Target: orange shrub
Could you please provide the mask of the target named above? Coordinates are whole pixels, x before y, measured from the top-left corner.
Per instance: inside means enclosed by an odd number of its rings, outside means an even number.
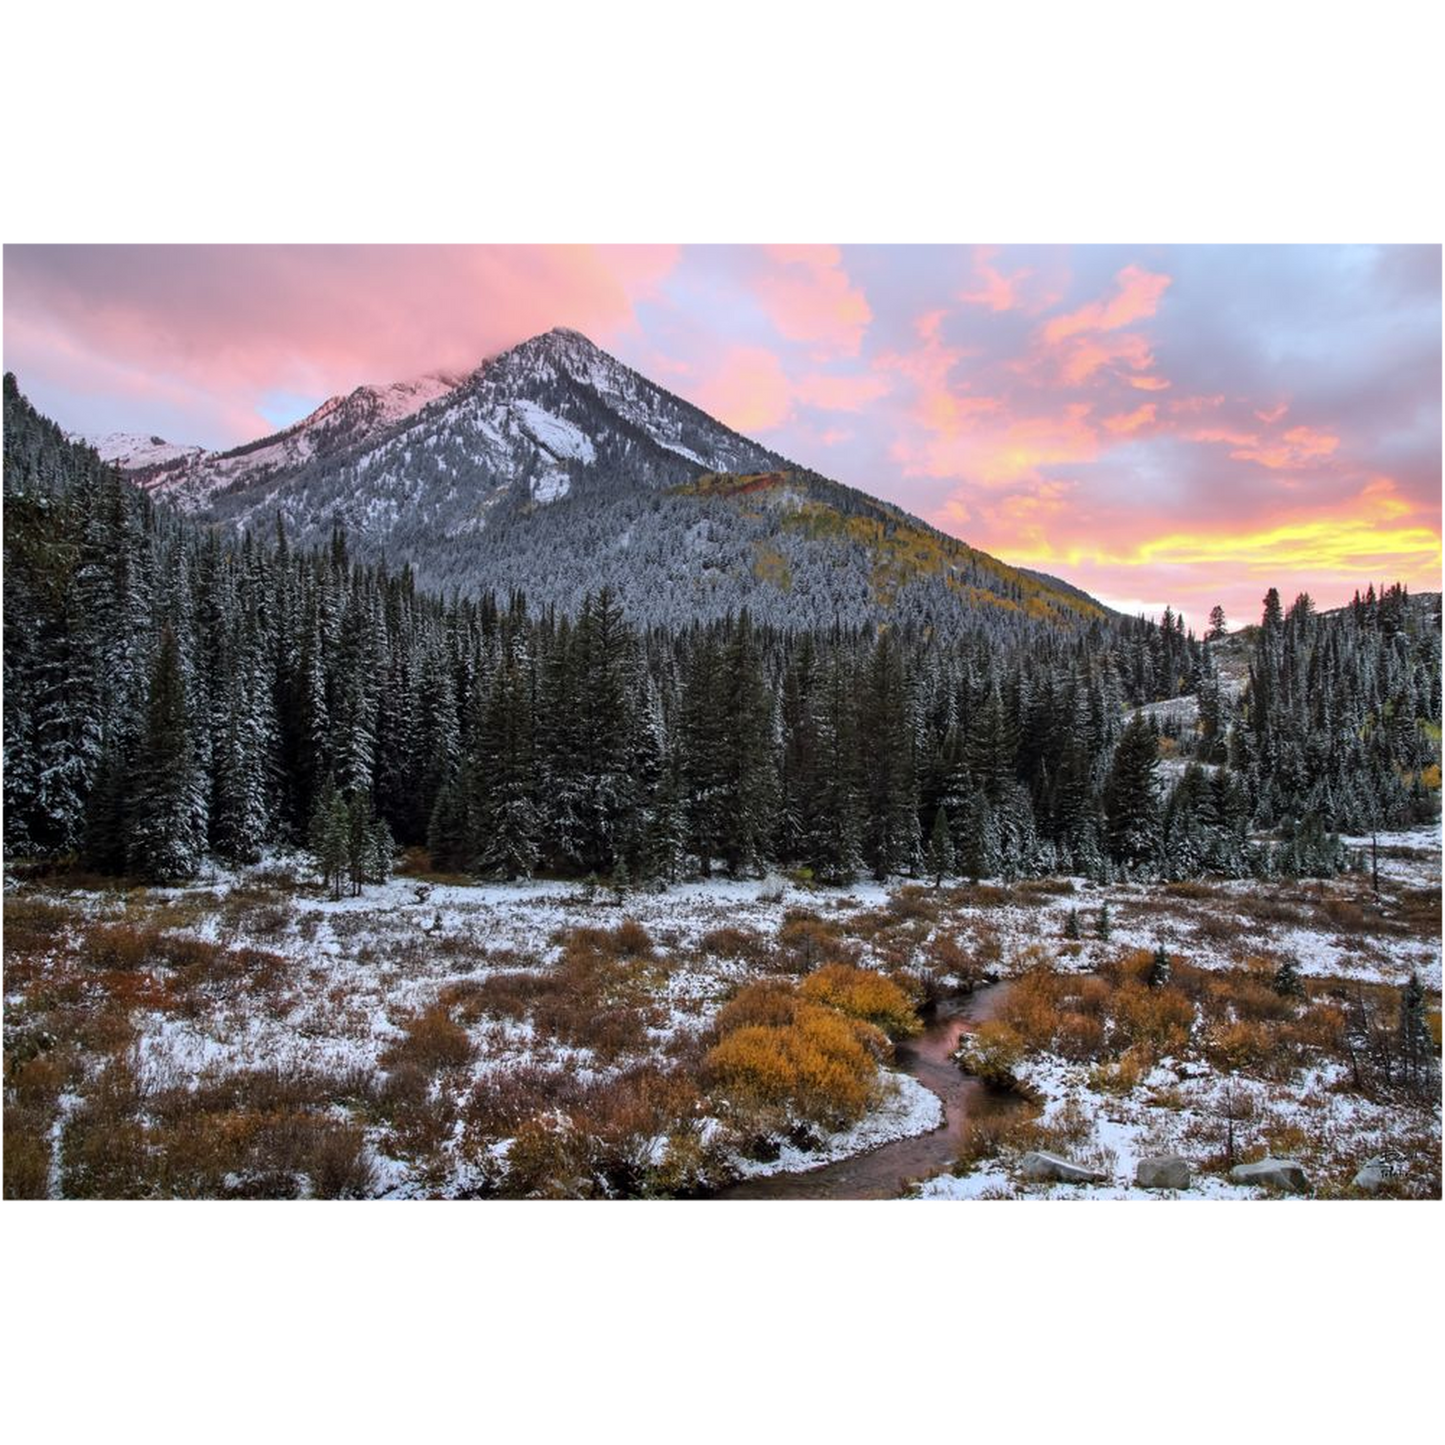
[[[1146,1045],[1136,1045],[1126,1050],[1117,1060],[1096,1066],[1089,1074],[1090,1087],[1100,1092],[1128,1093],[1136,1087],[1142,1078],[1150,1072],[1154,1064],[1153,1054]]]
[[[746,1025],[726,1034],[709,1052],[704,1062],[704,1076],[709,1084],[747,1110],[783,1109],[831,1129],[846,1126],[866,1112],[876,1079],[876,1066],[871,1046],[887,1045],[875,1028],[818,1005],[799,1002],[791,1023],[783,1026]]]
[[[1280,1032],[1281,1039],[1290,1044],[1320,1049],[1337,1054],[1343,1052],[1346,1036],[1346,1016],[1343,1010],[1332,1004],[1317,1004],[1307,1009],[1301,1016],[1282,1025]]]
[[[800,991],[804,998],[827,1005],[850,1017],[876,1025],[893,1038],[910,1036],[920,1031],[921,1025],[908,994],[893,980],[880,973],[839,963],[824,966],[803,981]]]
[[[1274,1052],[1274,1042],[1269,1028],[1257,1022],[1241,1021],[1236,1023],[1218,1024],[1210,1030],[1204,1041],[1206,1054],[1216,1066],[1232,1070],[1256,1067],[1266,1062]]]
[[[1160,1052],[1176,1052],[1186,1046],[1194,1017],[1194,1006],[1182,992],[1172,987],[1152,989],[1131,981],[1117,990],[1112,1001],[1113,1022],[1123,1038],[1130,1044],[1148,1043]]]
[[[720,1010],[715,1024],[719,1034],[726,1034],[748,1026],[759,1026],[781,1028],[793,1024],[797,1008],[797,997],[792,985],[782,982],[761,982],[746,986]]]
[[[1046,1050],[1051,1046],[1058,1017],[1061,980],[1050,969],[1037,967],[1019,977],[1010,988],[1001,1015],[1020,1038],[1028,1050]]]

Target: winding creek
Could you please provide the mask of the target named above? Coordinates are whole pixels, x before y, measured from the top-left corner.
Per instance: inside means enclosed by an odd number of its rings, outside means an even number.
[[[966,1121],[971,1117],[1024,1107],[1020,1099],[963,1074],[951,1058],[965,1032],[996,1015],[1010,986],[1002,982],[985,986],[964,997],[942,1001],[927,1020],[923,1034],[896,1047],[896,1066],[923,1084],[944,1102],[945,1122],[930,1133],[885,1144],[866,1153],[801,1173],[783,1173],[741,1181],[715,1193],[718,1199],[885,1199],[898,1197],[909,1181],[949,1169],[958,1153]]]

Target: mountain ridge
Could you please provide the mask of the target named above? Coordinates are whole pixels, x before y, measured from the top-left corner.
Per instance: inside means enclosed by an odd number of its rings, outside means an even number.
[[[645,621],[692,615],[704,620],[746,607],[785,626],[912,619],[936,626],[981,613],[1077,625],[1108,614],[1102,604],[1066,582],[1007,565],[877,497],[826,478],[736,431],[616,359],[574,329],[554,328],[490,358],[461,379],[434,375],[430,392],[368,387],[331,399],[288,429],[223,453],[185,454],[127,474],[195,519],[233,533],[283,525],[303,545],[344,527],[359,554],[411,566],[422,586],[467,592],[521,588],[542,601],[574,609],[586,592],[608,585]]]

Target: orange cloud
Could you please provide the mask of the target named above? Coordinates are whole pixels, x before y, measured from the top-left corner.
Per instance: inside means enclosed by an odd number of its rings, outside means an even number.
[[[1166,378],[1150,375],[1142,375],[1125,378],[1132,387],[1140,390],[1153,391],[1168,389],[1171,384]]]
[[[813,345],[820,357],[832,354],[857,355],[872,314],[865,294],[851,283],[842,265],[841,253],[836,246],[769,246],[763,252],[774,265],[759,275],[754,292],[778,332],[787,339]]]
[[[1272,424],[1282,418],[1288,410],[1288,405],[1282,401],[1271,407],[1254,411],[1254,415],[1261,421],[1267,424]]]
[[[1414,510],[1410,502],[1400,495],[1396,482],[1390,477],[1381,475],[1373,478],[1361,491],[1358,499],[1370,511],[1381,518],[1393,518],[1407,515]]]
[[[974,485],[997,489],[1030,479],[1043,488],[1054,484],[1039,478],[1040,467],[1094,459],[1098,453],[1098,435],[1088,419],[1091,408],[1087,403],[1068,404],[1059,414],[1007,420],[995,402],[974,398],[972,407],[952,419],[952,427],[939,427],[921,445],[899,440],[891,450],[906,474],[965,478]]]
[[[1156,419],[1156,406],[1152,403],[1146,403],[1131,412],[1113,415],[1103,419],[1103,425],[1111,432],[1121,435],[1132,434],[1147,425],[1152,425]]]
[[[1088,380],[1104,367],[1121,364],[1135,371],[1145,371],[1153,364],[1153,356],[1145,338],[1137,333],[1124,333],[1115,337],[1099,335],[1079,336],[1063,345],[1064,354],[1060,362],[1060,378],[1066,385],[1077,386]]]
[[[1254,461],[1270,469],[1298,468],[1323,460],[1335,452],[1339,444],[1339,437],[1331,433],[1306,426],[1298,426],[1287,431],[1279,441],[1268,445],[1256,445],[1253,438],[1248,439],[1249,444],[1230,454],[1234,459]]]
[[[1054,318],[1046,324],[1043,334],[1046,342],[1055,344],[1082,333],[1117,330],[1135,321],[1155,315],[1161,297],[1173,279],[1166,275],[1147,272],[1138,266],[1128,265],[1116,275],[1117,294],[1108,300],[1092,302],[1073,312]]]

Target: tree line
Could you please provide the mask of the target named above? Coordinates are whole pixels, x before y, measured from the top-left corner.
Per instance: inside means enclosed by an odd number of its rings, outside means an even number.
[[[1397,590],[1327,617],[1302,600],[1285,614],[1271,592],[1240,697],[1221,684],[1211,652],[1168,612],[1161,624],[1111,616],[1070,627],[1040,623],[1010,633],[911,625],[776,629],[741,613],[711,622],[634,625],[606,590],[585,597],[574,615],[530,607],[524,592],[443,598],[420,592],[409,569],[356,562],[340,531],[325,548],[295,549],[283,531],[230,543],[167,512],[32,410],[7,376],[5,387],[5,844],[9,857],[79,856],[96,869],[168,881],[193,876],[208,856],[247,863],[272,846],[310,842],[336,891],[382,875],[394,846],[426,846],[436,867],[506,877],[604,874],[664,882],[719,870],[738,877],[777,865],[807,869],[822,882],[887,875],[1004,877],[1065,871],[1097,877],[1329,870],[1341,862],[1335,830],[1406,823],[1432,814],[1439,775],[1440,616]],[[1138,705],[1192,692],[1199,714],[1179,750],[1187,766],[1160,773],[1160,725]]]

